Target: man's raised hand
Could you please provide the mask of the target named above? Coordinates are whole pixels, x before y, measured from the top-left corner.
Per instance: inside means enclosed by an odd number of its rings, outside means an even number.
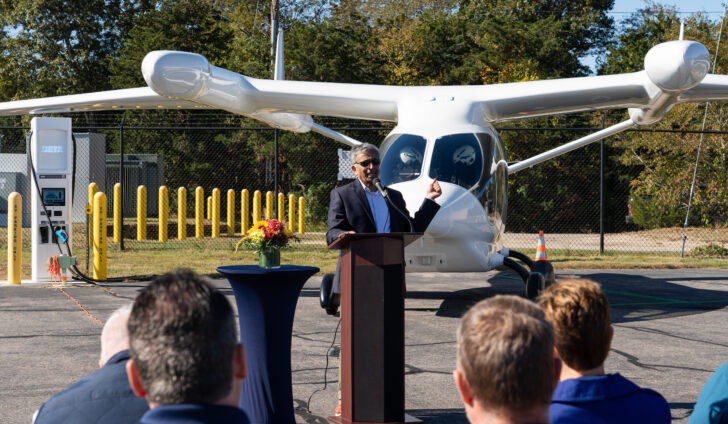
[[[440,186],[436,179],[433,179],[427,190],[426,195],[427,198],[433,200],[440,196],[442,193],[441,187]]]

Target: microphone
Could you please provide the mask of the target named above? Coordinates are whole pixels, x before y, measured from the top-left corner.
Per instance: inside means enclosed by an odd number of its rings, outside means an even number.
[[[388,199],[388,192],[382,187],[381,182],[379,178],[375,178],[373,181],[373,182],[377,189],[380,193],[385,199]]]
[[[394,204],[388,196],[388,192],[382,187],[381,182],[379,178],[374,178],[373,182],[380,193],[388,204],[392,206],[396,211],[406,219],[408,223],[410,228],[410,232],[414,232],[413,224],[411,218],[398,207]]]

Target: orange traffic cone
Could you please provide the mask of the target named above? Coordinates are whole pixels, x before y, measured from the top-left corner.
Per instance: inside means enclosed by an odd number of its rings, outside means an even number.
[[[545,245],[544,237],[544,233],[545,232],[541,231],[539,233],[539,237],[537,249],[536,254],[536,261],[545,260],[547,260],[546,248]]]

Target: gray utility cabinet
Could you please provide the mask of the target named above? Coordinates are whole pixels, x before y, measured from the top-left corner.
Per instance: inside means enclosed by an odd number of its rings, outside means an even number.
[[[97,133],[76,133],[74,135],[76,142],[76,173],[74,187],[73,218],[73,222],[86,222],[85,206],[89,204],[88,191],[89,184],[93,182],[97,184],[100,192],[106,193],[107,199],[110,195],[105,178],[106,135]]]
[[[124,154],[124,170],[123,199],[125,217],[135,217],[137,213],[137,187],[143,184],[147,190],[147,217],[157,217],[159,209],[158,198],[158,191],[160,186],[164,185],[164,174],[165,168],[163,155],[151,154]],[[106,181],[109,188],[108,198],[109,216],[113,216],[113,185],[119,182],[120,154],[107,154],[106,159]]]
[[[106,144],[105,135],[96,133],[73,133],[76,141],[76,169],[74,187],[74,191],[71,198],[73,202],[72,221],[82,223],[86,221],[85,207],[88,202],[88,185],[92,182],[96,182],[100,191],[106,192],[104,169],[104,164]],[[30,227],[31,184],[34,184],[29,161],[26,154],[6,154],[0,154],[0,227],[7,227],[7,198],[14,190],[22,195],[22,227]]]
[[[28,199],[24,194],[28,192],[27,179],[24,172],[0,172],[0,227],[8,227],[8,199],[11,193],[16,192],[20,193],[23,197],[22,206],[22,227],[30,227],[30,207]],[[10,155],[0,155],[0,163]],[[25,160],[25,155],[19,154],[16,156],[22,156],[22,160]]]

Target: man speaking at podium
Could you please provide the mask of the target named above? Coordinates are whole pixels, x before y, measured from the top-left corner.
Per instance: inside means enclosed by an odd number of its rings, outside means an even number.
[[[357,178],[349,184],[334,189],[331,193],[328,214],[328,230],[326,234],[327,245],[332,243],[346,234],[359,233],[424,232],[440,207],[434,200],[443,193],[436,179],[431,182],[426,191],[425,199],[412,220],[401,193],[391,188],[383,189],[379,183],[380,157],[377,147],[371,144],[363,143],[353,148],[350,153],[351,167]],[[335,314],[338,307],[338,293],[340,293],[340,261],[333,279],[322,283],[322,299],[330,301],[328,306],[323,305],[330,314]]]

